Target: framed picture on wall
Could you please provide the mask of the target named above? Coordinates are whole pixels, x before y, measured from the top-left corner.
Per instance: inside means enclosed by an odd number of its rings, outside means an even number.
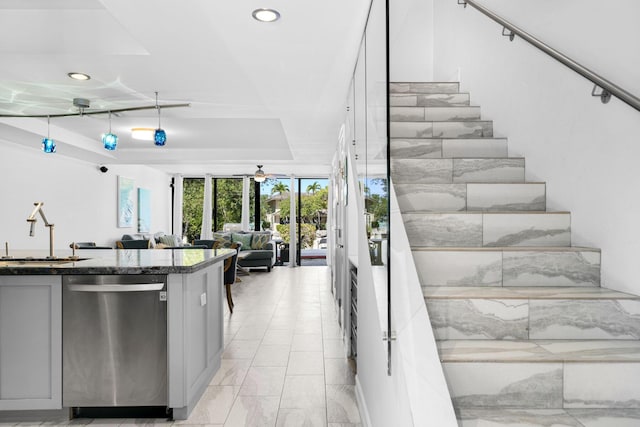
[[[147,189],[138,188],[138,232],[149,232],[151,227],[151,191]]]
[[[134,179],[118,176],[117,187],[118,185],[118,201],[117,205],[118,227],[122,228],[133,227],[134,223],[134,208],[135,204]]]

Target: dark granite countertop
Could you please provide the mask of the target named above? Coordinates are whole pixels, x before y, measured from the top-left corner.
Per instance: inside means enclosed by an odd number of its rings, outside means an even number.
[[[144,249],[122,250],[96,249],[92,250],[76,250],[76,256],[80,258],[76,261],[64,262],[33,262],[25,261],[21,264],[6,258],[0,259],[0,275],[66,275],[89,274],[180,274],[191,273],[221,261],[233,255],[236,251],[232,249]],[[14,259],[23,259],[28,257],[39,258],[46,258],[49,252],[38,250],[20,250],[11,252],[10,256]],[[56,258],[66,258],[72,255],[71,250],[62,250],[55,253]]]

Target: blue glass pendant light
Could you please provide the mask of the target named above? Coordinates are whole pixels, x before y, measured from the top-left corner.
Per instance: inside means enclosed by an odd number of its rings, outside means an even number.
[[[158,104],[158,92],[155,92],[156,98],[156,108],[158,112],[158,127],[154,133],[154,142],[156,146],[164,146],[166,142],[167,136],[166,138],[166,133],[161,127],[161,110]]]
[[[47,116],[47,137],[42,139],[42,150],[46,153],[55,153],[56,151],[56,145],[54,140],[50,138],[50,116]]]
[[[108,150],[113,151],[116,149],[117,145],[118,138],[117,135],[116,135],[111,132],[111,111],[109,111],[109,133],[105,134],[102,135],[102,141],[104,148]]]

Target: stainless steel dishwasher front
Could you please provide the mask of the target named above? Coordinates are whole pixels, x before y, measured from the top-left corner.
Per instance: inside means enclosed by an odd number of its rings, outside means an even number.
[[[166,275],[70,275],[63,277],[63,406],[68,407],[167,406],[167,330]]]

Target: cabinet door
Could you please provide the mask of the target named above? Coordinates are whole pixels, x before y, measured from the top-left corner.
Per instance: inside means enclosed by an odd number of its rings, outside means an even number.
[[[0,410],[58,409],[62,407],[61,390],[61,276],[0,276]]]

